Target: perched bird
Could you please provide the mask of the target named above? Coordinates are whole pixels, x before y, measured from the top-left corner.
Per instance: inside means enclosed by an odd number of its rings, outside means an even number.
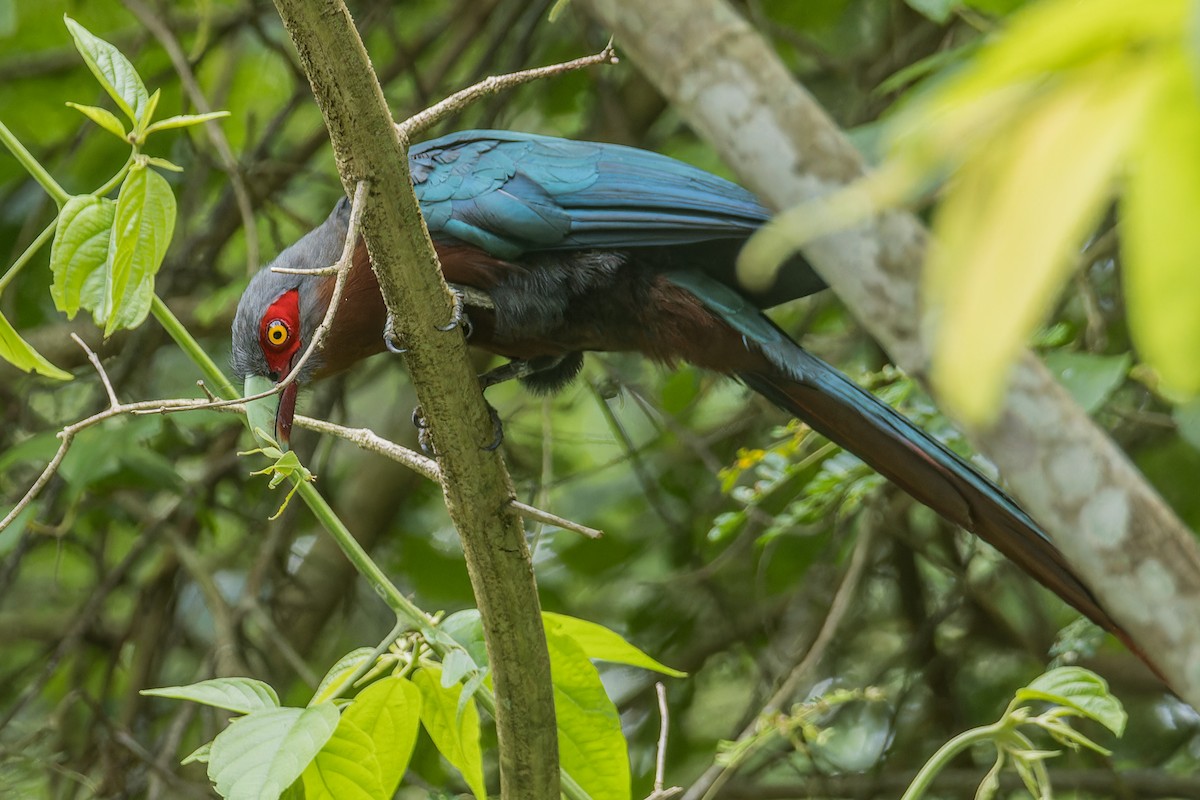
[[[754,196],[737,185],[676,160],[636,148],[487,130],[459,132],[412,147],[409,156],[414,188],[448,283],[463,292],[472,329],[468,343],[513,361],[483,377],[485,384],[513,376],[538,393],[560,389],[577,374],[585,351],[634,351],[666,364],[682,361],[732,376],[849,451],[948,520],[975,533],[1100,626],[1130,642],[1035,522],[1005,493],[930,435],[792,340],[759,310],[826,288],[802,258],[787,264],[767,291],[748,292],[738,286],[733,265],[741,245],[770,215]],[[262,270],[252,279],[239,303],[233,327],[233,362],[249,393],[270,386],[290,371],[328,309],[334,277],[299,276]],[[299,385],[321,378],[385,349],[386,311],[362,240],[325,346],[306,363]],[[349,203],[343,199],[323,223],[280,254],[272,265],[300,269],[326,266],[338,260],[347,234]],[[295,406],[297,383],[283,390],[276,414],[276,438],[287,441]]]

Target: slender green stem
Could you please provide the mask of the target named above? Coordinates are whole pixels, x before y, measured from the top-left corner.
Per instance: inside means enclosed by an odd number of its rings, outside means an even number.
[[[216,393],[224,399],[228,400],[237,399],[240,395],[223,372],[208,355],[161,299],[156,295],[152,298],[151,312],[175,342],[200,368],[208,380],[214,384]]]
[[[965,731],[947,742],[925,763],[901,798],[901,800],[917,800],[928,791],[937,775],[961,752],[976,744],[994,739],[1008,727],[1007,715],[1004,719],[990,725]]]
[[[60,208],[66,203],[70,196],[20,142],[4,124],[0,121],[0,141],[13,155],[39,184],[46,190]]]
[[[139,149],[135,147],[125,163],[106,183],[92,193],[94,195],[98,197],[103,197],[109,193],[120,184],[134,162]]]
[[[2,292],[21,270],[54,234],[57,224],[57,216],[33,241],[0,278],[0,292]]]

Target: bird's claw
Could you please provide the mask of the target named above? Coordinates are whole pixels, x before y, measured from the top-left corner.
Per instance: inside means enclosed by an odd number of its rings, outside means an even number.
[[[412,413],[412,423],[418,432],[418,443],[422,451],[430,457],[436,457],[437,453],[432,443],[431,430],[420,406],[416,406]],[[493,438],[491,442],[480,449],[490,452],[495,450],[503,443],[503,423],[497,410],[489,403],[485,402],[493,428]]]
[[[437,326],[438,331],[448,332],[462,326],[464,338],[470,338],[473,329],[469,317],[465,311],[465,296],[463,292],[454,286],[449,287],[453,303],[450,321],[443,326]]]
[[[390,311],[387,315],[383,336],[386,348],[389,352],[399,355],[408,352],[408,348],[402,347],[397,341],[395,337],[394,324],[394,318]]]

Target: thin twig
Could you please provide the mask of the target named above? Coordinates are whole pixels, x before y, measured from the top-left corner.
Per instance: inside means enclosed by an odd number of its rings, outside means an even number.
[[[75,341],[78,346],[82,348],[98,374],[107,393],[110,403],[110,408],[118,408],[120,404],[112,384],[97,355],[76,333],[72,332],[69,337]]]
[[[669,712],[667,704],[665,685],[661,682],[656,682],[655,685],[661,722],[656,754],[654,786],[653,791],[645,800],[667,800],[679,794],[683,791],[682,787],[676,786],[664,788],[665,778],[665,761],[669,727]]]
[[[460,91],[399,123],[395,127],[404,142],[408,142],[438,122],[486,96],[514,88],[533,81],[600,64],[618,64],[618,60],[611,39],[604,49],[596,54],[557,64],[489,77],[467,88]]]
[[[294,422],[297,426],[323,434],[337,436],[369,452],[381,455],[405,466],[435,482],[441,482],[441,471],[435,461],[389,440],[366,428],[349,428],[323,420],[297,415]],[[526,518],[545,523],[592,538],[601,538],[604,532],[512,499],[509,503],[517,513]]]

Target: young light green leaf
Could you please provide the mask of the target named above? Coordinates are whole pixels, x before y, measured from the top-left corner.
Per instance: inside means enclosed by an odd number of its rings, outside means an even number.
[[[126,132],[120,121],[116,116],[106,109],[94,106],[83,105],[67,101],[66,105],[81,112],[99,126],[122,140],[126,140]]]
[[[686,673],[668,667],[655,660],[611,630],[592,622],[552,612],[543,612],[542,618],[548,632],[552,630],[573,639],[589,659],[595,659],[644,668],[674,677],[685,677]]]
[[[1135,143],[1127,189],[1121,202],[1123,271],[1131,333],[1141,357],[1158,372],[1167,388],[1189,396],[1200,394],[1200,274],[1200,230],[1192,213],[1200,202],[1200,103],[1196,98],[1192,65],[1182,53],[1169,62],[1169,79],[1164,90],[1143,120],[1141,135]]]
[[[161,89],[157,89],[150,96],[142,111],[135,129],[139,132],[139,141],[144,141],[145,135],[145,129],[149,126],[161,97]]]
[[[230,116],[230,111],[217,111],[203,114],[176,115],[153,123],[147,127],[145,134],[148,135],[160,131],[196,125],[209,121]]]
[[[382,797],[392,797],[408,766],[416,741],[420,724],[423,695],[413,682],[403,677],[393,676],[378,680],[363,690],[343,712],[343,719],[347,718],[364,731],[373,743],[374,751],[379,754]]]
[[[467,652],[461,649],[453,649],[448,652],[444,658],[442,664],[443,673],[441,677],[442,688],[448,688],[460,682],[470,673],[475,671],[477,667]]]
[[[1118,699],[1111,694],[1107,684],[1102,678],[1088,670],[1078,667],[1060,667],[1045,673],[1015,694],[1017,701],[1040,700],[1068,708],[1099,723],[1118,736],[1122,735],[1127,719],[1127,715]]]
[[[479,715],[474,701],[468,702],[462,714],[458,713],[461,688],[456,685],[446,689],[441,686],[441,669],[436,665],[424,664],[413,676],[412,681],[420,691],[421,701],[420,718],[436,747],[446,760],[460,771],[477,800],[486,800],[487,796],[483,775]]]
[[[243,714],[279,706],[278,695],[270,685],[256,679],[236,677],[211,679],[184,686],[174,686],[141,690],[141,695],[186,700]]]
[[[113,201],[88,195],[70,197],[61,210],[51,249],[50,265],[53,276],[50,292],[57,308],[73,319],[81,306],[81,297],[85,281],[95,270],[102,270],[106,264],[116,205]]]
[[[391,754],[378,748],[370,736],[343,714],[333,734],[301,774],[305,800],[372,800],[392,796],[385,792],[382,785],[381,756],[390,758]]]
[[[61,380],[71,380],[73,375],[58,368],[52,364],[23,340],[3,315],[0,313],[0,357],[26,372],[34,371],[45,376]]]
[[[148,312],[153,294],[154,277],[161,264],[173,235],[176,207],[174,195],[165,179],[152,169],[135,165],[125,178],[118,197],[109,249],[109,268],[105,288],[106,305],[110,310],[105,326],[105,337],[118,329],[134,327],[142,322]]]
[[[64,20],[74,39],[77,48],[87,65],[102,86],[132,123],[137,124],[150,98],[142,80],[130,62],[114,46],[94,35],[74,20],[64,15]]]
[[[348,653],[339,659],[327,672],[320,682],[309,704],[313,705],[330,700],[333,696],[341,693],[345,683],[354,673],[371,655],[375,650],[370,647],[360,647]]]
[[[208,763],[212,746],[212,741],[203,744],[183,759],[179,764],[182,766],[192,763]]]
[[[228,800],[277,800],[302,773],[332,735],[339,722],[339,714],[336,706],[327,703],[307,708],[272,708],[259,710],[235,720],[213,740],[207,774],[220,795]]]
[[[604,688],[597,671],[580,645],[571,637],[547,626],[547,636],[555,701],[560,761],[563,768],[594,800],[628,800],[631,796],[630,769],[625,739],[621,730],[619,714]]]
[[[184,171],[182,167],[166,159],[157,157],[147,157],[147,164],[162,169],[173,172],[180,173]]]

